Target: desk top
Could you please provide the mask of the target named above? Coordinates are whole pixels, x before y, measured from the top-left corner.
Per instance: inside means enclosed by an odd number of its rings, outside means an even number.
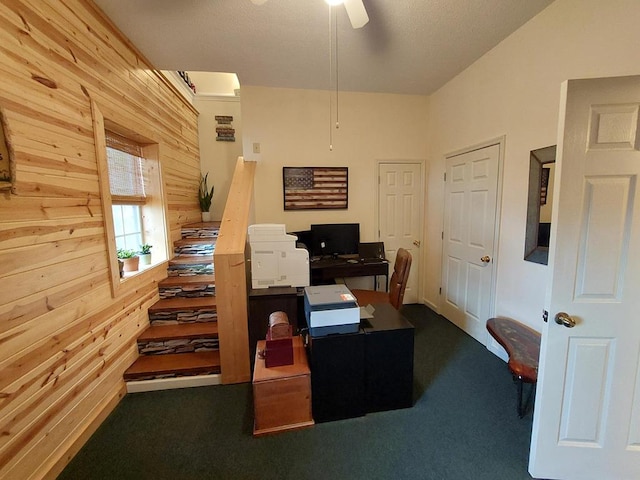
[[[344,256],[332,257],[325,257],[315,260],[310,261],[310,265],[311,269],[316,269],[339,266],[383,265],[387,265],[390,263],[386,260],[378,261],[367,261],[361,260],[356,254],[355,256],[346,255]]]
[[[293,348],[294,362],[292,365],[288,365],[266,368],[264,359],[259,358],[259,352],[266,348],[266,340],[258,340],[257,345],[253,378],[253,383],[264,381],[273,380],[303,375],[308,375],[310,372],[306,352],[300,335],[293,337]]]
[[[362,319],[360,323],[361,328],[367,333],[373,333],[381,331],[408,329],[414,329],[414,327],[403,315],[390,304],[386,303],[376,303],[372,305],[374,309],[373,318],[366,319]]]

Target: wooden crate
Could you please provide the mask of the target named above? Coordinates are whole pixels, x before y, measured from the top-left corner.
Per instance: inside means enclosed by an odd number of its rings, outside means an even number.
[[[258,341],[254,367],[253,384],[254,405],[255,417],[253,434],[256,436],[307,427],[314,424],[311,406],[311,390],[310,371],[306,354],[301,337],[293,337],[294,364],[276,367],[266,368],[264,359],[259,358],[259,354],[265,347],[265,340]]]

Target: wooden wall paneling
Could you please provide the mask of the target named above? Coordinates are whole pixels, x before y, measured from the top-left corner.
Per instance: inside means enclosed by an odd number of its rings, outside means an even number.
[[[253,197],[253,186],[256,162],[246,162],[240,157],[237,161],[220,227],[220,231],[214,252],[214,266],[217,277],[226,279],[216,285],[219,336],[220,340],[221,372],[223,383],[234,383],[251,381],[248,336],[248,326],[247,283],[245,253],[248,223]]]
[[[65,447],[72,442],[70,438],[76,432],[81,433],[84,429],[78,429],[90,423],[86,420],[94,410],[109,402],[104,401],[119,393],[123,385],[122,372],[136,359],[137,351],[134,345],[123,346],[122,351],[103,364],[102,368],[96,372],[92,380],[73,390],[74,400],[59,406],[40,420],[34,437],[24,439],[15,445],[7,454],[0,457],[0,478],[4,475],[8,478],[38,478],[47,474],[44,467],[51,468],[66,452]]]
[[[4,389],[17,379],[27,376],[35,369],[44,368],[66,358],[70,350],[87,341],[95,342],[102,336],[107,334],[109,329],[119,322],[128,321],[134,324],[136,329],[142,329],[148,326],[148,316],[132,316],[132,312],[139,308],[140,302],[146,303],[156,301],[156,293],[150,284],[140,294],[134,293],[125,296],[122,302],[112,303],[105,284],[102,302],[97,297],[96,302],[99,308],[91,309],[86,301],[86,297],[82,297],[59,308],[62,312],[53,318],[53,313],[39,318],[43,322],[52,322],[62,317],[62,326],[51,335],[43,336],[28,348],[19,350],[13,354],[4,356],[0,361],[0,368],[7,374],[0,377],[0,389]]]
[[[103,368],[104,364],[110,362],[123,346],[121,338],[135,339],[145,326],[142,322],[127,321],[127,317],[140,317],[146,314],[146,309],[151,305],[153,300],[148,300],[115,319],[110,319],[97,329],[96,333],[70,345],[63,358],[45,367],[40,366],[32,372],[6,388],[6,395],[0,402],[2,413],[0,417],[0,429],[11,434],[0,437],[0,464],[4,453],[10,451],[12,446],[22,437],[32,435],[34,428],[34,424],[46,414],[47,410],[68,402],[79,383],[92,381],[97,371]]]
[[[40,222],[36,225],[28,226],[23,222],[14,221],[4,223],[0,232],[0,253],[4,250],[31,245],[37,245],[70,239],[103,234],[104,229],[102,218],[89,217],[85,219],[79,218],[73,218],[53,220],[47,220]]]
[[[8,195],[0,195],[0,199],[4,199],[7,201],[0,201],[0,232],[4,232],[3,223],[8,222],[13,222],[19,219],[24,222],[40,221],[76,218],[84,217],[94,219],[102,218],[101,202],[97,199],[59,198],[27,197],[10,196]]]
[[[103,113],[124,118],[129,129],[153,133],[148,138],[162,138],[159,155],[165,191],[166,226],[173,240],[179,239],[181,224],[200,220],[197,196],[200,168],[196,111],[111,24],[89,0],[7,0],[0,3],[0,105],[6,112],[16,152],[16,195],[0,194],[0,279],[12,288],[0,291],[0,428],[9,434],[0,439],[0,478],[40,478],[55,475],[123,395],[122,374],[137,356],[135,339],[148,323],[146,310],[157,298],[157,283],[166,276],[166,264],[147,270],[128,280],[120,298],[112,299],[107,266],[107,248],[90,107],[90,98],[105,104]]]
[[[11,330],[19,328],[29,329],[28,322],[36,318],[55,312],[67,326],[67,332],[72,330],[71,323],[78,317],[73,312],[78,309],[88,310],[87,304],[95,305],[108,304],[110,298],[108,281],[104,272],[98,272],[85,276],[79,277],[70,282],[56,286],[48,290],[46,298],[39,294],[35,294],[0,306],[0,346],[4,339],[11,335]],[[55,354],[54,348],[61,343],[61,338],[57,335],[53,344],[52,351],[46,354],[50,355]],[[36,356],[37,344],[33,344],[31,349],[28,363]],[[5,356],[0,356],[0,370],[7,368]],[[45,359],[45,355],[34,364],[34,366]],[[2,387],[2,377],[0,377],[0,390]],[[60,310],[65,305],[66,311]]]
[[[98,270],[106,271],[107,266],[106,255],[100,255],[91,257],[83,257],[73,261],[65,263],[61,265],[53,263],[43,267],[12,275],[7,275],[1,270],[4,279],[12,285],[12,289],[8,291],[3,291],[3,303],[12,301],[38,292],[42,292],[59,284],[68,282],[79,276],[85,275]]]

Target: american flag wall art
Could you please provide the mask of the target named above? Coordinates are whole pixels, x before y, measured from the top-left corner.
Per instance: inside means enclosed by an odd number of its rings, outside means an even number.
[[[348,209],[348,167],[283,167],[284,205],[284,210],[327,209]]]

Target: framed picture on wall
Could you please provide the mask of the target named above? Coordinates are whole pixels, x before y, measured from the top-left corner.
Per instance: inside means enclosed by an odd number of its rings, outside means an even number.
[[[348,167],[283,167],[283,188],[284,210],[340,209],[348,209]]]

